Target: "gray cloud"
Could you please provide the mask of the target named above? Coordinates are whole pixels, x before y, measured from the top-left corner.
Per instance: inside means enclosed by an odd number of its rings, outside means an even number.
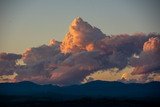
[[[16,68],[16,64],[17,60],[21,58],[21,55],[10,53],[0,53],[0,75],[8,75],[13,74]]]
[[[135,67],[135,68],[132,73],[133,75],[138,74],[156,73],[160,73],[160,38],[159,36],[154,38],[153,37],[149,39],[149,40],[144,43],[143,47],[143,51],[140,53],[138,58],[131,58],[131,62],[130,60],[131,65]]]

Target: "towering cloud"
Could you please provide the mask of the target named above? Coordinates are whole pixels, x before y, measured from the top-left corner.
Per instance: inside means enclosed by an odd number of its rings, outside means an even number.
[[[93,27],[89,24],[88,23],[83,21],[80,17],[78,17],[74,19],[69,28],[69,31],[66,35],[61,45],[61,51],[64,53],[71,53],[78,52],[84,50],[90,51],[94,50],[98,40],[100,40],[105,37],[105,34],[102,33],[101,30],[95,27]]]
[[[126,34],[106,36],[99,28],[93,27],[88,23],[84,21],[79,17],[74,19],[69,28],[69,30],[62,42],[59,42],[53,39],[49,41],[49,45],[44,45],[37,47],[29,48],[21,55],[2,53],[0,55],[0,76],[13,74],[14,71],[16,74],[16,78],[15,76],[16,81],[25,81],[23,80],[33,81],[39,83],[50,83],[64,85],[77,84],[82,82],[85,78],[91,74],[100,70],[106,70],[114,68],[120,70],[124,68],[129,65],[135,68],[132,74],[142,74],[155,72],[158,73],[160,69],[160,58],[160,48],[159,50],[160,44],[159,39],[160,35],[154,33],[148,34],[143,34],[145,33],[130,35]],[[26,65],[16,65],[16,61],[21,58]]]

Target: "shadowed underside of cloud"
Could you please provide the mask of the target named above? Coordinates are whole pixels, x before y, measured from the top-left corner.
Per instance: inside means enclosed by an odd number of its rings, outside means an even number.
[[[159,38],[160,40],[160,35],[155,33],[146,34],[142,33],[130,35],[126,34],[106,36],[101,30],[97,28],[92,26],[79,17],[74,19],[69,28],[69,30],[62,42],[59,42],[54,39],[50,41],[49,45],[43,45],[39,47],[35,47],[27,49],[22,55],[11,54],[3,53],[0,54],[0,76],[16,73],[18,75],[15,77],[16,81],[21,81],[26,80],[33,81],[39,83],[50,83],[62,85],[78,84],[82,82],[86,76],[91,74],[100,70],[105,70],[113,68],[117,68],[120,70],[128,66],[136,67],[135,68],[132,73],[134,75],[154,73],[159,73],[160,69],[160,48],[159,50],[160,45]],[[17,65],[16,62],[20,58],[26,65]]]

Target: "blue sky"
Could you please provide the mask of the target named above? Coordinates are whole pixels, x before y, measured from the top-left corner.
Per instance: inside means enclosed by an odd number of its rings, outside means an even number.
[[[159,0],[1,0],[0,3],[0,52],[7,52],[22,53],[26,48],[39,46],[43,44],[47,44],[50,39],[54,38],[57,40],[61,41],[64,37],[72,20],[76,17],[79,16],[92,25],[97,27],[101,29],[105,34],[113,34],[128,33],[130,34],[136,32],[143,32],[147,33],[152,32],[160,32],[160,23],[159,25],[160,13],[159,8],[160,4]]]

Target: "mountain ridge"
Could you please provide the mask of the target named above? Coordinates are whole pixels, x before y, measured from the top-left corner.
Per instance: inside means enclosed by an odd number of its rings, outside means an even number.
[[[24,96],[22,95],[29,96],[48,96],[57,98],[53,95],[60,95],[64,97],[69,95],[78,96],[77,98],[82,97],[116,97],[127,97],[129,98],[140,97],[138,98],[143,97],[145,98],[146,96],[151,97],[160,97],[160,91],[159,93],[160,87],[160,82],[154,81],[156,82],[142,83],[125,83],[114,81],[115,82],[101,81],[97,80],[99,81],[94,81],[87,83],[78,85],[64,86],[60,86],[48,84],[46,85],[40,85],[30,82],[26,81],[15,83],[0,83],[0,95],[13,95]]]
[[[100,80],[96,81],[93,81],[88,83],[75,85],[65,86],[60,86],[48,84],[46,85],[41,85],[26,81],[15,83],[0,83],[0,103],[5,107],[16,106],[14,107],[28,106],[28,105],[32,107],[42,107],[46,106],[53,107],[53,106],[60,107],[89,107],[87,106],[97,107],[102,106],[100,107],[113,106],[132,106],[140,107],[143,106],[151,106],[159,104],[160,98],[160,82],[154,81],[156,82],[142,83],[123,83],[115,81],[114,82],[102,81],[98,81]]]

